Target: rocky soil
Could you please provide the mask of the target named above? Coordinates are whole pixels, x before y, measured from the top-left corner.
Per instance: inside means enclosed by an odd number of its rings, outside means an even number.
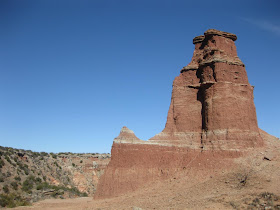
[[[92,196],[95,192],[98,181],[110,159],[110,154],[101,154],[89,153],[85,154],[63,153],[57,153],[35,152],[28,150],[17,149],[5,147],[0,147],[0,205],[2,206],[13,207],[19,205],[26,205],[47,198],[71,198],[83,196]]]

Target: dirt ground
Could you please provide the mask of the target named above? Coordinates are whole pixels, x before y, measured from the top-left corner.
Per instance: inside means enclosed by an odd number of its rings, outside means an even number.
[[[151,184],[132,193],[109,199],[96,200],[90,197],[88,198],[64,199],[65,200],[49,199],[35,203],[31,206],[14,208],[18,210],[45,210],[49,209],[66,210],[74,210],[81,209],[85,210],[96,209],[130,209],[134,210],[147,209],[274,209],[280,209],[280,140],[263,132],[262,134],[266,142],[266,147],[249,151],[245,157],[239,158],[234,160],[234,166],[228,170],[220,170],[215,177],[206,175],[203,179],[194,176],[190,176],[187,171],[167,180]]]

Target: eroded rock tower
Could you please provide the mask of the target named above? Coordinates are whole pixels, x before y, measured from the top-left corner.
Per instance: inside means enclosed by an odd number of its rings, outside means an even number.
[[[139,140],[132,131],[125,127],[114,141],[112,148],[112,158],[104,174],[99,183],[96,195],[97,198],[114,196],[134,190],[143,185],[155,180],[169,177],[188,167],[196,168],[198,170],[203,169],[205,173],[214,173],[216,167],[227,163],[223,159],[238,157],[248,150],[264,145],[258,127],[253,97],[253,88],[249,83],[244,65],[237,55],[236,47],[234,43],[237,39],[236,35],[213,29],[205,31],[203,36],[194,37],[193,42],[195,49],[191,62],[180,71],[180,75],[174,79],[171,102],[166,123],[164,130],[147,141]]]

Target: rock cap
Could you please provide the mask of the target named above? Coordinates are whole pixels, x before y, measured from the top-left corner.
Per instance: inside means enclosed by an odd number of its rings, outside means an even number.
[[[235,41],[237,40],[237,36],[236,35],[231,33],[225,32],[218,30],[214,29],[210,29],[208,30],[204,33],[205,37],[209,36],[209,35],[213,36],[217,35],[218,36],[222,36],[226,38],[233,39],[231,40]]]
[[[235,34],[231,33],[218,30],[214,29],[208,29],[208,30],[204,32],[204,35],[196,36],[193,40],[193,44],[196,44],[201,42],[205,40],[205,38],[209,37],[210,36],[220,36],[231,39],[231,40],[235,41],[237,40],[237,36]]]

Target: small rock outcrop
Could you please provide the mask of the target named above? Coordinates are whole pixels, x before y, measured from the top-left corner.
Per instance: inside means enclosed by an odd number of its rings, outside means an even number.
[[[137,138],[133,131],[129,129],[125,126],[121,129],[119,136],[114,139],[115,142],[122,143],[135,143],[141,141],[138,137]]]
[[[100,180],[95,197],[99,198],[110,197],[133,191],[142,186],[156,180],[170,178],[179,172],[187,169],[196,176],[215,174],[216,169],[220,167],[227,167],[229,159],[241,156],[248,150],[263,146],[263,140],[259,131],[253,97],[253,87],[249,84],[244,63],[238,58],[235,43],[237,36],[233,34],[216,30],[211,28],[201,36],[195,37],[193,41],[195,48],[191,62],[180,71],[180,75],[174,80],[170,107],[168,113],[166,125],[162,132],[156,135],[147,141],[139,140],[132,131],[124,127],[119,136],[114,140],[111,153],[112,158],[104,174]]]

